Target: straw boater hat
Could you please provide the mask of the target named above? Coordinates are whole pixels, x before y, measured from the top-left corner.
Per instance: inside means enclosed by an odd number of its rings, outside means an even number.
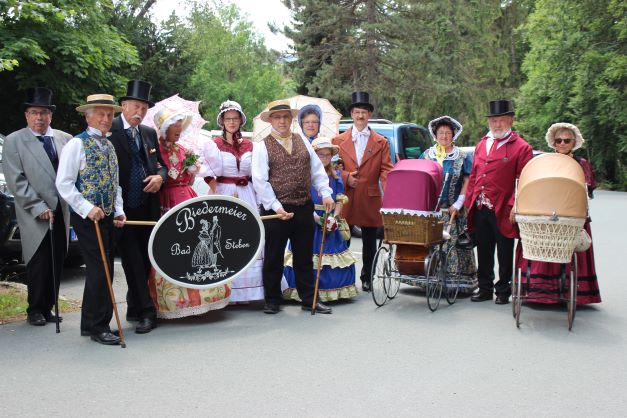
[[[231,110],[239,111],[241,118],[240,127],[246,124],[247,118],[243,111],[241,106],[237,101],[227,100],[221,104],[219,108],[219,112],[217,116],[217,123],[221,128],[225,128],[222,121],[222,116],[227,112]]]
[[[165,138],[167,129],[180,120],[182,120],[182,134],[190,126],[193,117],[186,109],[180,108],[171,108],[164,106],[154,115],[154,122],[161,138]]]
[[[435,128],[441,123],[445,123],[452,126],[454,135],[453,138],[453,142],[455,142],[462,132],[463,128],[462,124],[453,118],[445,115],[432,120],[429,122],[428,127],[429,132],[432,137],[433,141],[436,141],[436,135]]]
[[[332,144],[332,142],[330,138],[326,137],[319,137],[315,139],[314,139],[312,143],[311,144],[315,152],[316,151],[326,148],[330,149],[332,153],[332,155],[335,155],[339,153],[339,151],[340,147],[336,145]]]
[[[572,150],[572,152],[582,147],[583,143],[585,142],[579,130],[575,125],[568,123],[553,123],[549,128],[545,136],[548,146],[555,150],[555,137],[556,133],[562,129],[567,129],[573,132],[575,137],[575,144]]]
[[[299,110],[292,108],[289,100],[275,100],[277,101],[270,102],[267,106],[265,110],[259,116],[262,121],[270,123],[270,116],[274,113],[282,111],[290,111],[294,119],[298,114]]]
[[[122,108],[116,104],[112,95],[104,94],[95,94],[87,96],[86,103],[77,107],[76,110],[79,112],[84,112],[89,109],[97,107],[104,107],[111,108],[115,112],[121,112]]]

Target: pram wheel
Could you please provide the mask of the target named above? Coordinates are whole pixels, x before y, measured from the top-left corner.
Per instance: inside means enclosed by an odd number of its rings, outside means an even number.
[[[569,276],[569,284],[567,305],[568,317],[568,328],[571,332],[575,317],[576,309],[576,303],[578,282],[577,271],[577,262],[576,253],[574,253],[571,264],[571,270]]]
[[[522,299],[522,284],[521,269],[519,268],[517,272],[514,276],[512,283],[512,307],[513,315],[516,321],[516,325],[519,329],[520,325],[520,319]],[[528,265],[527,274],[527,280],[529,280],[530,274],[530,268]]]
[[[391,249],[389,259],[390,260],[389,267],[389,274],[386,279],[385,285],[388,299],[394,299],[398,293],[400,286],[400,275],[397,267],[394,260],[397,246],[393,245],[389,248]]]
[[[389,287],[390,276],[391,274],[390,268],[391,264],[391,253],[387,245],[383,244],[377,251],[373,264],[371,278],[371,290],[374,303],[378,306],[384,305],[387,299],[387,287]]]
[[[453,249],[451,246],[447,252],[446,258],[445,269],[444,289],[445,297],[449,305],[454,304],[457,298],[459,292],[460,280],[459,266],[456,266],[456,274],[450,274],[449,272],[450,254]]]
[[[427,264],[426,279],[426,291],[428,307],[433,312],[438,308],[441,298],[444,279],[446,275],[446,254],[440,249],[435,249],[429,257]]]

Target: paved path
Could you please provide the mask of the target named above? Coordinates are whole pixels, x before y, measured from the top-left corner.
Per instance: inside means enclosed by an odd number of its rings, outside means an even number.
[[[258,305],[228,308],[197,318],[165,322],[149,335],[134,335],[131,324],[124,322],[128,348],[101,346],[79,335],[79,313],[66,314],[61,334],[55,334],[53,325],[37,329],[22,322],[0,327],[0,417],[29,416],[170,416],[349,417],[484,416],[565,416],[598,417],[626,415],[627,296],[624,270],[627,193],[598,192],[591,204],[592,225],[603,303],[578,310],[572,333],[567,330],[565,308],[523,308],[521,329],[515,328],[510,305],[500,307],[490,302],[472,303],[466,298],[430,314],[424,297],[403,284],[397,299],[377,310],[368,294],[361,294],[353,301],[334,305],[334,315],[311,315],[290,304],[278,316],[263,315]],[[64,294],[81,296],[82,282],[74,270],[61,286]],[[116,290],[121,301],[125,291],[119,265],[116,274]]]

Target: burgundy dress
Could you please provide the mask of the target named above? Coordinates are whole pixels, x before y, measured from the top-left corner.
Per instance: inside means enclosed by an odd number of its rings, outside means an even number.
[[[561,265],[557,263],[552,263],[532,261],[531,268],[530,286],[527,301],[546,304],[557,303],[559,294],[559,279],[561,272]],[[577,304],[581,305],[601,302],[595,267],[593,245],[587,251],[576,253],[578,282],[577,295]],[[593,191],[596,187],[596,181],[590,163],[582,158],[575,157],[582,167],[586,178],[589,196],[593,198]],[[522,269],[521,275],[525,276],[527,268],[527,261],[522,254],[522,246],[519,241],[516,251],[516,267]],[[592,237],[589,217],[584,226],[587,233]],[[566,273],[570,273],[570,264],[566,269]]]

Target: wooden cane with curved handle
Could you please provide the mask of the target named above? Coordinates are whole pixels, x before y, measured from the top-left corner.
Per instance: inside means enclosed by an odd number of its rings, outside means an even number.
[[[118,313],[115,297],[112,286],[112,282],[109,268],[109,264],[105,252],[101,234],[98,221],[94,219],[94,222],[97,238],[105,272],[107,285],[111,300],[119,332],[120,339],[120,343],[122,348],[126,348],[125,340]]]
[[[325,212],[322,223],[322,235],[321,239],[320,250],[318,259],[316,277],[313,300],[312,305],[311,314],[315,316],[315,310],[316,310],[318,290],[319,286],[319,282],[322,265],[322,261],[324,253],[324,244],[326,233],[326,222],[328,217],[329,211],[325,209]]]

